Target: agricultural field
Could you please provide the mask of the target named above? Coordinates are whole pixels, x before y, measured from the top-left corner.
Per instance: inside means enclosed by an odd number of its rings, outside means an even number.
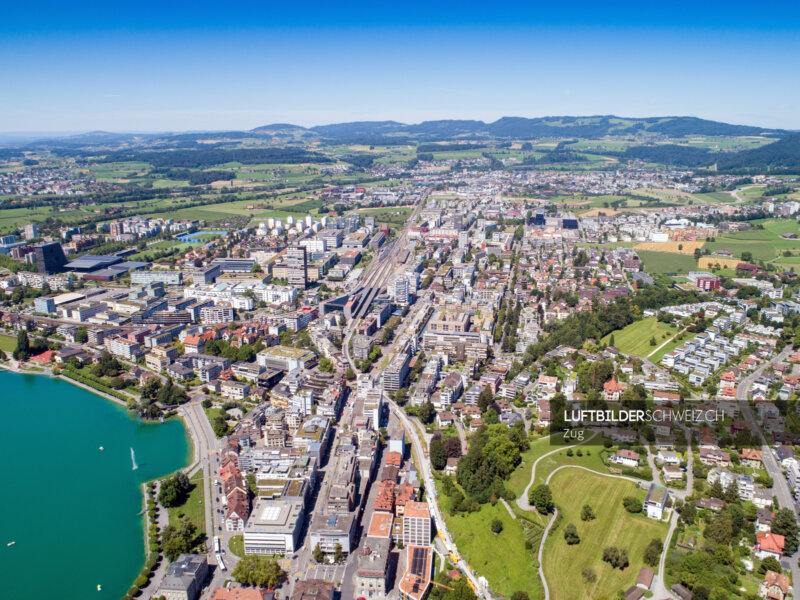
[[[541,530],[539,526],[530,523],[521,517],[514,520],[502,502],[482,505],[479,511],[471,513],[450,515],[447,496],[443,494],[441,484],[437,481],[437,488],[448,528],[464,560],[480,575],[486,577],[494,591],[508,598],[517,590],[526,591],[532,600],[543,598],[537,570],[535,566],[531,550],[526,549],[526,538]],[[496,534],[491,531],[491,521],[499,519],[504,527],[500,534]],[[527,529],[523,528],[523,521]]]
[[[643,552],[653,538],[666,539],[667,524],[650,519],[641,514],[633,515],[624,510],[623,497],[635,496],[642,500],[645,494],[633,482],[596,475],[577,469],[564,469],[554,475],[550,483],[555,503],[562,517],[554,532],[548,538],[541,558],[552,600],[583,600],[587,598],[616,597],[617,592],[635,584],[639,569],[644,565]],[[603,549],[609,546],[627,549],[630,565],[623,570],[615,569],[601,560]],[[564,539],[563,531],[568,523],[575,524],[581,543],[569,546]],[[580,517],[582,507],[587,504],[591,506],[596,516],[594,520],[585,523]],[[597,580],[588,584],[579,574],[582,568],[593,568]]]
[[[710,250],[728,250],[740,259],[742,252],[750,252],[754,260],[772,261],[785,251],[800,252],[800,239],[782,239],[781,234],[790,233],[800,235],[800,229],[796,220],[784,219],[766,219],[751,222],[763,225],[764,229],[757,229],[719,235],[714,242],[707,242],[704,247]]]
[[[696,261],[693,255],[646,250],[637,250],[637,254],[643,263],[647,272],[657,274],[670,274],[687,273],[696,269]]]
[[[715,268],[715,265],[719,265],[723,268],[730,268],[735,270],[736,267],[741,261],[737,259],[730,259],[722,257],[712,256],[702,256],[698,262],[698,267],[702,269],[710,269]]]
[[[646,250],[660,252],[666,252],[688,254],[694,255],[695,249],[702,248],[705,242],[689,241],[682,242],[670,241],[668,242],[646,242],[638,244],[633,248],[636,250]]]
[[[680,331],[668,323],[659,322],[656,317],[650,317],[635,322],[622,329],[613,332],[602,339],[603,343],[610,344],[610,338],[614,336],[614,346],[624,353],[642,357],[646,357],[665,341]],[[651,347],[650,340],[656,338],[656,345]]]
[[[413,211],[413,207],[400,206],[396,207],[374,208],[361,209],[357,212],[364,216],[373,216],[378,224],[385,223],[396,225],[402,225],[407,221]]]

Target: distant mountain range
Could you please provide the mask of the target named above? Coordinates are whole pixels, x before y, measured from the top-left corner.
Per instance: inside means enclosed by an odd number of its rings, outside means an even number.
[[[559,137],[598,138],[610,135],[635,135],[639,133],[652,133],[675,137],[691,135],[722,136],[756,136],[763,135],[777,137],[790,133],[785,130],[730,124],[691,117],[666,117],[632,118],[612,116],[597,116],[579,117],[564,116],[539,118],[505,117],[491,123],[473,120],[447,120],[427,121],[417,124],[406,124],[394,121],[366,121],[324,125],[307,128],[289,124],[271,124],[252,129],[252,133],[271,134],[306,132],[328,139],[343,140],[357,139],[410,138],[429,141],[458,138],[482,137],[501,138],[526,138]]]
[[[441,120],[410,124],[393,121],[365,121],[323,125],[308,128],[288,123],[276,123],[244,131],[138,133],[115,133],[96,131],[75,135],[5,145],[0,151],[0,158],[19,157],[26,150],[52,150],[64,155],[91,156],[101,153],[120,160],[131,160],[137,153],[146,152],[148,156],[142,158],[154,163],[160,160],[174,167],[206,166],[233,160],[263,160],[262,154],[279,151],[273,145],[282,146],[283,160],[296,161],[323,157],[309,147],[299,147],[306,142],[326,142],[336,144],[416,144],[418,152],[432,152],[431,143],[448,141],[461,147],[490,147],[492,143],[547,138],[564,140],[577,139],[598,139],[613,135],[630,139],[635,142],[622,151],[604,150],[603,155],[618,157],[623,163],[633,160],[694,168],[716,168],[721,171],[746,172],[800,169],[800,132],[724,123],[692,117],[665,117],[631,118],[612,116],[563,117],[538,118],[504,117],[490,123],[474,120]],[[664,138],[682,138],[688,136],[763,136],[775,140],[758,148],[733,152],[721,152],[693,145],[666,143]],[[241,141],[262,136],[269,139],[271,148],[257,150],[243,148]],[[567,154],[558,157],[561,162],[569,162]],[[259,155],[248,158],[247,153]]]

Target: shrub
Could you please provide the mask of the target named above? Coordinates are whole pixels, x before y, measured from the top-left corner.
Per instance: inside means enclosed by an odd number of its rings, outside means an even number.
[[[498,519],[494,519],[491,523],[491,531],[496,534],[500,534],[503,530],[503,526],[502,522]]]

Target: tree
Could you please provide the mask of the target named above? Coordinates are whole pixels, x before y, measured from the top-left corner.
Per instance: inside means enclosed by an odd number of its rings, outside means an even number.
[[[239,561],[233,571],[232,576],[236,581],[242,584],[264,588],[276,588],[283,580],[285,575],[275,560],[262,556],[248,555]]]
[[[780,563],[775,557],[769,556],[763,560],[761,564],[758,569],[758,574],[764,576],[768,570],[778,573],[782,573],[782,568]]]
[[[642,512],[643,508],[642,502],[637,498],[633,496],[626,496],[623,500],[623,504],[626,510],[631,513],[638,513]]]
[[[547,484],[540,484],[529,491],[529,503],[533,505],[539,513],[549,513],[553,507],[552,492]]]
[[[580,538],[578,534],[577,529],[574,524],[570,523],[566,527],[564,531],[564,538],[568,545],[575,545],[580,543]]]
[[[430,462],[434,469],[439,470],[444,469],[447,463],[447,455],[444,444],[441,437],[435,437],[430,441],[429,452]]]
[[[644,562],[651,567],[655,567],[659,562],[663,546],[662,540],[654,538],[645,549],[644,556]]]
[[[185,473],[180,471],[163,481],[159,491],[158,500],[161,505],[168,508],[178,506],[184,503],[187,495],[191,489],[191,485]]]
[[[477,403],[482,413],[486,412],[490,406],[492,406],[494,400],[491,387],[486,384],[481,391],[478,397]]]
[[[585,583],[593,583],[597,579],[596,572],[591,568],[587,567],[582,569],[581,573]]]
[[[15,360],[24,361],[29,357],[30,341],[26,330],[20,330],[17,335],[17,340],[16,347],[12,354]]]
[[[680,516],[684,523],[690,525],[694,523],[696,516],[696,506],[692,501],[685,503],[680,512]]]
[[[449,437],[444,440],[444,446],[445,452],[448,458],[459,458],[461,455],[461,440],[457,437]]]
[[[333,365],[332,361],[328,358],[324,356],[320,358],[318,366],[320,371],[328,373],[333,372]]]
[[[657,345],[657,341],[655,337],[653,337],[655,336],[651,337],[650,342],[649,341],[650,346],[655,346]]]
[[[776,512],[776,516],[771,529],[772,532],[784,536],[785,540],[784,554],[789,555],[794,554],[798,546],[798,525],[796,519],[792,510],[787,508],[782,508]]]
[[[345,378],[349,381],[353,381],[356,377],[356,375],[352,367],[348,367],[346,371],[345,372]]]
[[[493,519],[491,523],[491,531],[495,534],[500,534],[503,530],[503,525],[501,520],[497,519]]]
[[[343,549],[340,543],[335,544],[334,553],[334,562],[338,564],[342,562],[343,558]]]
[[[587,504],[583,506],[581,514],[581,519],[584,521],[590,521],[595,519],[596,517],[591,506]]]
[[[704,534],[707,539],[717,544],[728,545],[731,543],[732,535],[732,521],[730,513],[723,511],[716,515],[712,521],[705,527]]]
[[[433,422],[435,414],[435,410],[429,399],[421,405],[418,414],[419,418],[423,424],[429,424]]]
[[[530,600],[530,598],[527,592],[523,591],[515,591],[511,596],[511,600]]]
[[[190,552],[195,545],[196,535],[196,527],[184,514],[177,519],[176,523],[171,523],[165,527],[162,536],[162,545],[165,556],[172,562],[176,560],[181,554]]]
[[[320,543],[317,543],[313,550],[312,554],[314,561],[318,563],[322,563],[324,559],[324,553],[321,549]]]

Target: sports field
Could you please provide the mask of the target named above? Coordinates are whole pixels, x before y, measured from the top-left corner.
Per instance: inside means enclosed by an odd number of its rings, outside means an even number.
[[[641,357],[646,357],[663,343],[675,335],[679,330],[669,324],[660,322],[654,316],[634,322],[623,329],[613,332],[602,339],[603,343],[610,344],[610,338],[614,336],[614,346],[625,354],[630,354]],[[656,338],[656,343],[653,347],[650,342],[652,338]]]
[[[668,524],[649,519],[641,514],[633,516],[624,509],[622,501],[625,496],[637,496],[641,501],[646,493],[631,482],[597,475],[578,469],[563,469],[554,475],[550,483],[554,501],[562,516],[557,528],[548,538],[541,558],[552,600],[584,600],[588,598],[615,597],[618,590],[624,590],[635,584],[639,569],[644,565],[643,554],[645,548],[653,538],[665,539]],[[608,546],[627,549],[630,565],[623,570],[615,569],[602,560],[603,549]],[[575,545],[567,545],[562,532],[570,522],[576,526],[581,542]],[[580,517],[582,507],[587,504],[591,506],[596,516],[593,521],[583,522]],[[581,575],[583,568],[591,568],[596,573],[596,581],[587,584]]]

